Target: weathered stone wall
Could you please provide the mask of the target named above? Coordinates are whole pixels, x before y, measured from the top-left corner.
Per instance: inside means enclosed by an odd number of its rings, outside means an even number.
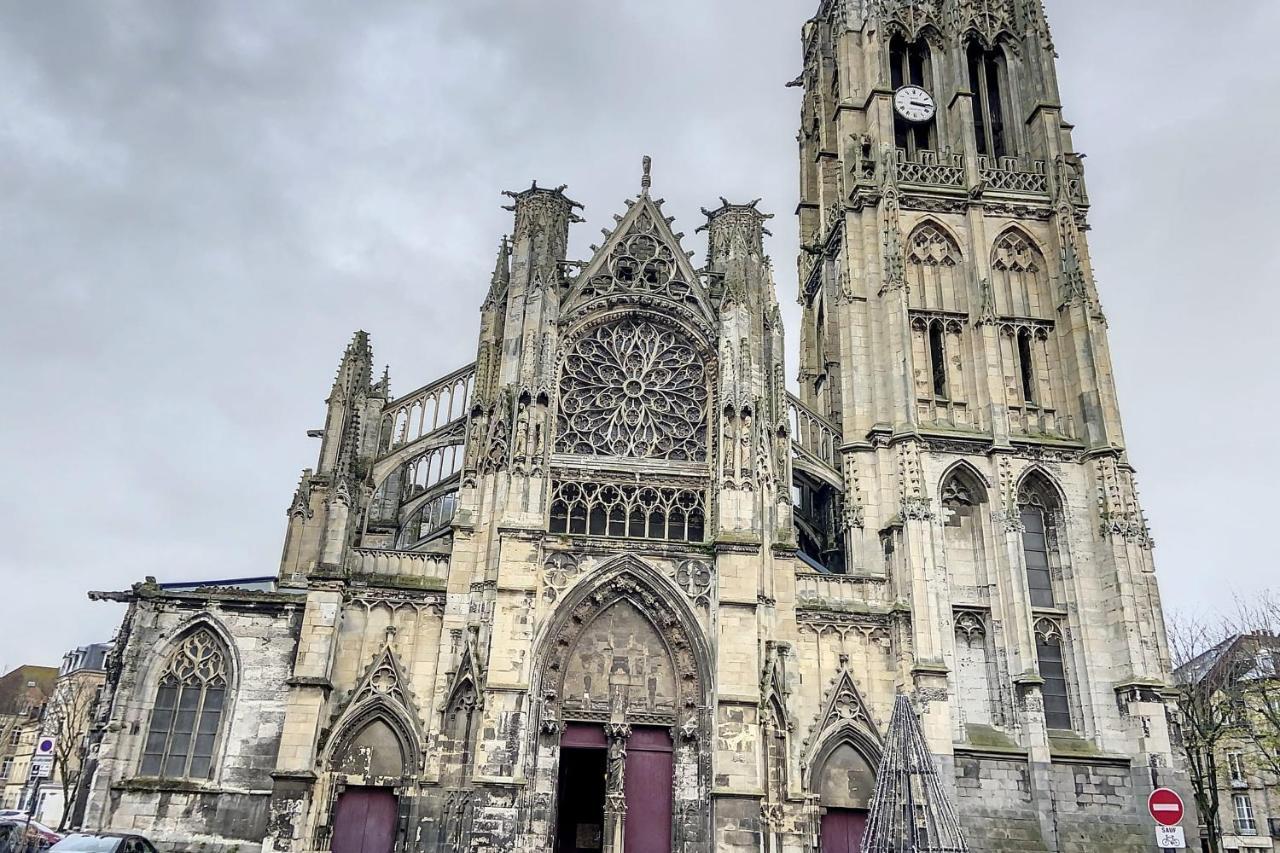
[[[172,597],[144,590],[144,597],[130,606],[128,644],[115,652],[120,658],[119,676],[112,688],[116,699],[104,734],[85,827],[137,831],[146,835],[162,849],[186,850],[199,843],[212,853],[238,848],[250,852],[258,848],[266,831],[267,807],[284,717],[286,685],[296,648],[300,611],[283,595],[247,593],[225,597]],[[228,645],[231,674],[223,732],[216,745],[212,778],[205,780],[174,780],[140,776],[139,767],[159,678],[177,642],[198,626],[208,626]]]
[[[956,756],[957,803],[970,847],[976,853],[1030,853],[1047,850],[1056,853],[1095,853],[1100,850],[1133,853],[1150,851],[1152,843],[1152,824],[1145,812],[1141,778],[1134,779],[1134,772],[1123,762],[1089,763],[1078,762],[1030,763],[1025,756],[998,757],[963,754]]]

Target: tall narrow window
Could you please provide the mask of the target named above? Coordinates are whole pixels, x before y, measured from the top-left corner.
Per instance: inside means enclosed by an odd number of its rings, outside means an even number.
[[[1033,358],[1031,331],[1027,329],[1021,329],[1017,337],[1019,365],[1022,392],[1024,401],[1029,404],[1034,404],[1037,400],[1035,385],[1035,366]]]
[[[939,493],[943,509],[945,556],[954,601],[979,603],[987,580],[987,557],[985,548],[982,506],[987,500],[986,492],[978,478],[965,466],[954,470],[943,482]]]
[[[1026,565],[1031,602],[1033,606],[1051,607],[1055,604],[1048,558],[1046,539],[1046,527],[1043,509],[1036,507],[1026,506],[1021,509],[1021,519],[1024,529],[1023,536],[1023,549]]]
[[[221,726],[228,684],[226,649],[211,629],[201,627],[187,636],[174,653],[159,683],[140,768],[140,775],[176,778],[208,779],[212,774],[213,756]]]
[[[1056,553],[1058,504],[1055,492],[1038,473],[1027,478],[1019,492],[1019,515],[1022,527],[1022,545],[1030,602],[1033,607],[1053,607],[1057,605],[1053,580],[1053,569],[1058,560]]]
[[[1039,675],[1043,681],[1042,690],[1046,726],[1050,729],[1071,730],[1072,722],[1066,674],[1063,656],[1062,634],[1058,625],[1050,619],[1040,619],[1036,625],[1036,641]]]
[[[946,362],[942,321],[934,321],[929,328],[929,343],[933,388],[935,399],[944,399],[948,398],[947,387]]]
[[[1227,753],[1228,765],[1230,780],[1233,784],[1238,784],[1245,783],[1246,779],[1244,759],[1244,755],[1242,751],[1238,750],[1232,750]]]
[[[905,85],[915,85],[932,92],[930,53],[926,40],[921,38],[910,44],[900,35],[890,40],[890,74],[891,88],[895,91]],[[913,123],[894,113],[895,146],[902,149],[913,156],[917,151],[932,149],[934,121]]]
[[[1237,831],[1242,835],[1254,835],[1258,832],[1250,798],[1248,794],[1238,793],[1232,796],[1235,810],[1236,824]]]
[[[1003,52],[998,48],[987,50],[976,42],[970,42],[967,55],[970,88],[973,94],[973,113],[978,154],[998,158],[1012,154],[1004,122],[1006,85],[1004,71],[1005,63]]]

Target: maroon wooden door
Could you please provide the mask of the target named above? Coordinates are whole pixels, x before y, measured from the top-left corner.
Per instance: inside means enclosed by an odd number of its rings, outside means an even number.
[[[673,773],[673,747],[669,729],[635,727],[628,739],[625,778],[625,797],[627,809],[625,823],[625,853],[672,853]]]
[[[332,840],[332,853],[391,853],[394,845],[397,814],[397,799],[391,791],[383,788],[348,788],[339,797],[335,812]]]
[[[839,809],[831,808],[826,811],[821,820],[821,853],[859,853],[867,819],[867,812],[861,810]]]

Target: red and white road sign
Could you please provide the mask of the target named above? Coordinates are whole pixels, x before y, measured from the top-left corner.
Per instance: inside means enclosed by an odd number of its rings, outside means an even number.
[[[1165,826],[1173,826],[1178,824],[1182,821],[1185,811],[1182,799],[1176,792],[1168,788],[1161,787],[1156,789],[1148,796],[1148,808],[1151,815],[1156,822]]]

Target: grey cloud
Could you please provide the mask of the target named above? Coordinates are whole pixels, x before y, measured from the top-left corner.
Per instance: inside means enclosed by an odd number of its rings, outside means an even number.
[[[641,154],[654,155],[656,188],[700,255],[699,206],[759,196],[776,217],[771,248],[793,348],[797,92],[782,87],[800,69],[799,26],[815,5],[810,0],[369,2],[181,3],[45,1],[0,10],[0,342],[5,360],[2,465],[10,477],[0,499],[1,575],[10,594],[0,637],[0,664],[53,660],[65,647],[108,637],[119,611],[84,600],[85,588],[118,588],[149,574],[173,579],[274,573],[290,491],[317,449],[303,434],[319,423],[337,357],[353,329],[366,327],[399,392],[472,359],[477,318],[498,237],[510,226],[500,190],[564,182],[588,210],[571,243],[579,257],[637,187]],[[1095,206],[1093,241],[1134,457],[1140,466],[1166,599],[1180,605],[1223,601],[1228,577],[1242,590],[1265,582],[1268,556],[1258,535],[1278,453],[1253,425],[1275,411],[1268,335],[1242,320],[1275,313],[1274,176],[1264,168],[1276,133],[1276,69],[1266,39],[1280,21],[1274,3],[1238,2],[1233,16],[1204,14],[1202,3],[1111,2],[1051,3],[1068,117],[1078,122]],[[1224,94],[1233,83],[1248,84],[1267,108],[1245,111]]]

